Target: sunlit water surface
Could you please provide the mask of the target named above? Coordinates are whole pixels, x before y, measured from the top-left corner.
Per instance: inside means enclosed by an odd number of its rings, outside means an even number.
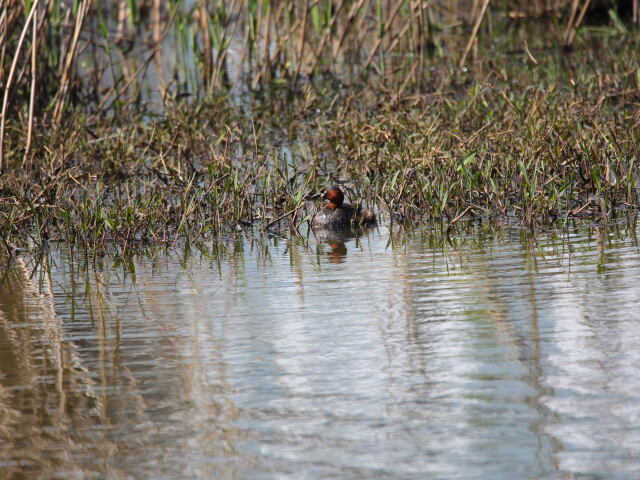
[[[640,478],[640,250],[634,232],[591,229],[537,234],[509,228],[489,234],[476,230],[447,242],[438,233],[414,232],[405,237],[380,229],[358,238],[326,243],[245,235],[209,245],[209,254],[179,250],[136,258],[126,267],[108,256],[101,259],[54,247],[39,268],[33,259],[19,257],[0,270],[0,478],[65,478],[438,479]]]

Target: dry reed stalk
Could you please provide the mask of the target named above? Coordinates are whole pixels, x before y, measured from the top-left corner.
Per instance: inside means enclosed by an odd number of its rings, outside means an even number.
[[[7,36],[7,11],[6,6],[0,14],[0,72],[0,84],[4,84],[4,62],[6,54],[6,50],[7,42],[6,40]]]
[[[210,85],[209,94],[213,92],[213,87],[218,85],[220,74],[222,71],[223,64],[227,54],[228,49],[225,45],[227,41],[227,38],[233,38],[237,31],[238,26],[240,25],[240,21],[235,21],[233,29],[229,36],[227,31],[230,21],[235,12],[237,0],[232,0],[230,8],[225,19],[225,24],[220,42],[221,50],[217,54],[215,69],[213,73],[213,80]]]
[[[25,163],[30,152],[31,148],[33,131],[34,117],[35,94],[36,80],[36,75],[37,71],[36,69],[37,47],[37,30],[38,32],[37,23],[37,8],[33,16],[32,48],[31,63],[31,84],[29,110],[27,140],[23,160],[23,164]]]
[[[569,45],[570,36],[573,25],[579,5],[579,0],[572,0],[571,13],[566,27],[564,44],[565,46]]]
[[[337,22],[339,13],[344,8],[345,4],[344,0],[340,0],[340,2],[336,8],[330,24],[329,26],[329,30],[332,31]],[[331,54],[332,58],[336,58],[340,50],[336,50],[336,44],[338,39],[334,36],[331,47]]]
[[[414,62],[416,57],[419,59],[421,58],[422,54],[421,46],[424,45],[417,39],[420,33],[422,17],[419,10],[417,12],[415,8],[416,3],[415,0],[411,0],[409,5],[410,15],[410,35],[409,39],[411,51],[413,52]]]
[[[287,39],[291,38],[292,33],[297,30],[297,26],[294,26],[294,28],[289,30],[282,35],[282,34],[276,36],[274,40],[276,47],[272,54],[268,48],[266,59],[266,65],[270,67],[273,60],[279,57],[283,48],[286,50],[286,45]],[[281,3],[277,11],[271,15],[273,22],[270,22],[269,31],[271,30],[271,24],[277,24],[277,19],[282,18],[284,10],[287,6],[285,3]],[[259,81],[261,81],[266,77],[262,74]],[[268,37],[270,38],[271,34],[269,33]]]
[[[69,46],[69,43],[65,41],[62,41],[62,32],[67,29],[59,31],[61,36],[59,43],[59,48],[58,57],[59,55],[58,64],[58,77],[61,77],[64,64],[64,58],[66,57],[66,53]],[[67,8],[64,13],[64,17],[59,24],[66,26],[70,24],[71,20],[72,8]]]
[[[367,26],[368,18],[366,12],[358,17],[356,25],[353,29],[355,33],[356,39],[354,47],[354,50],[360,52],[364,51],[364,47],[365,41],[370,32]]]
[[[344,1],[342,0],[338,6],[337,6],[333,16],[330,23],[323,33],[321,41],[316,53],[313,63],[309,71],[314,71],[321,56],[329,39],[331,33],[337,20],[339,12],[340,12],[344,5]],[[334,59],[337,54],[337,51],[334,56],[334,53],[333,47],[331,52]]]
[[[398,1],[391,12],[389,18],[387,22],[385,22],[385,27],[383,35],[378,37],[375,44],[364,65],[364,71],[368,68],[374,57],[377,53],[381,46],[383,41],[387,37],[387,33],[391,29],[389,28],[395,19],[400,9],[404,2]]]
[[[21,33],[12,62],[5,88],[0,123],[0,174],[4,173],[4,141],[6,118],[9,96],[12,80],[14,76],[20,54],[20,51],[25,39],[27,31],[38,6],[39,0],[35,0],[33,4]]]
[[[403,94],[405,89],[409,82],[415,75],[417,69],[421,62],[419,58],[414,61],[412,67],[408,75],[407,74],[405,79],[398,91],[394,95],[391,101],[392,104],[396,104]]]
[[[457,1],[451,2],[450,7],[448,10],[449,16],[448,22],[450,23],[454,23],[458,21],[459,17],[459,0],[455,0]]]
[[[293,85],[296,85],[298,80],[303,60],[305,41],[306,30],[308,22],[309,0],[305,0],[301,34],[299,38],[298,59],[295,72],[293,78]]]
[[[402,40],[410,29],[413,22],[411,18],[410,18],[405,21],[405,25],[404,25],[399,33],[395,36],[390,44],[387,48],[386,53],[387,55],[391,54],[400,41]],[[415,73],[418,63],[414,60],[410,73],[407,76],[404,82],[402,87],[398,93],[398,97],[404,90],[404,89],[408,83],[413,77]]]
[[[271,20],[272,12],[271,5],[270,1],[267,6],[267,11],[265,15],[265,20],[266,24],[265,29],[263,52],[263,63],[261,73],[259,74],[258,81],[266,80],[268,81],[270,77],[270,65],[271,61],[270,54],[271,28],[272,21]]]
[[[568,26],[567,36],[565,38],[565,46],[570,46],[575,38],[576,33],[576,29],[581,25],[587,10],[592,0],[585,0],[579,13],[576,19],[574,24]],[[572,11],[572,16],[575,17],[575,13],[576,12]]]
[[[140,66],[124,85],[118,91],[117,86],[118,82],[116,82],[114,78],[114,84],[106,94],[104,95],[97,108],[98,111],[109,110],[115,101],[128,89],[131,84],[137,77],[141,71],[148,67],[152,60],[153,61],[165,38],[168,33],[178,11],[178,5],[176,5],[171,13],[170,18],[159,40],[151,50],[151,54],[149,56]],[[105,108],[106,103],[111,95],[114,95],[112,102]]]
[[[132,58],[126,54],[122,49],[118,49],[114,51],[118,58],[117,64],[121,72],[120,77],[116,80],[114,76],[114,84],[116,85],[120,83],[125,78],[127,84],[131,84],[133,78],[131,75],[131,69],[135,68],[135,64],[138,58]],[[130,67],[130,63],[132,64]]]
[[[204,39],[203,66],[202,78],[206,90],[210,91],[210,84],[212,80],[213,69],[212,54],[213,49],[210,29],[209,28],[209,14],[207,6],[207,1],[203,0],[199,4],[198,8],[199,12],[198,18],[200,25],[200,30],[202,31]]]
[[[410,29],[413,23],[411,18],[408,18],[405,23],[397,34],[392,37],[389,45],[386,50],[387,54],[391,53],[397,45],[405,36]]]
[[[470,18],[477,18],[476,16],[478,12],[479,4],[480,0],[473,0],[472,3],[471,11],[469,17]]]
[[[257,78],[260,73],[260,69],[259,44],[259,40],[261,33],[263,17],[263,2],[259,1],[257,4],[257,19],[255,22],[255,30],[253,33],[254,37],[252,39],[247,36],[247,41],[249,42],[254,41],[253,48],[249,52],[249,63],[253,66],[252,71],[253,75],[251,79],[251,87],[255,89],[257,86]],[[253,19],[249,18],[249,22],[253,22]]]
[[[91,6],[93,0],[86,0],[81,3],[77,13],[75,25],[70,47],[66,55],[66,60],[57,95],[56,103],[54,109],[54,121],[59,124],[64,108],[69,88],[69,83],[71,76],[71,71],[76,59],[77,45],[84,21]]]
[[[585,0],[585,1],[576,22],[575,28],[577,28],[581,25],[586,13],[589,6],[590,6],[591,0]],[[574,31],[574,36],[575,34],[575,29]]]
[[[349,27],[353,21],[359,13],[363,6],[365,0],[360,0],[353,4],[348,13],[347,17],[342,33],[338,39],[334,44],[333,49],[333,57],[337,56],[340,49],[349,30]]]
[[[530,60],[536,65],[538,64],[538,63],[537,59],[533,56],[529,49],[527,41],[525,39],[524,44],[524,48],[525,52]]]
[[[163,72],[162,52],[161,43],[161,28],[160,24],[161,18],[161,13],[160,0],[153,0],[151,13],[152,35],[154,45],[158,47],[154,59],[158,79],[160,94],[164,102],[166,94],[167,88]]]
[[[121,0],[118,4],[118,8],[117,31],[117,36],[122,39],[124,39],[126,34],[126,23],[128,6],[127,5],[127,0]]]
[[[425,61],[425,47],[427,40],[427,30],[428,20],[425,20],[425,13],[430,4],[430,0],[427,0],[423,6],[424,0],[412,0],[410,6],[411,14],[410,16],[412,21],[411,26],[413,41],[413,52],[418,55],[420,63],[417,70],[418,72],[418,81],[419,83],[424,73]]]
[[[467,57],[477,36],[482,19],[483,19],[490,1],[491,0],[484,0],[481,10],[477,18],[473,27],[471,35],[459,63],[459,67],[461,68],[465,65]]]

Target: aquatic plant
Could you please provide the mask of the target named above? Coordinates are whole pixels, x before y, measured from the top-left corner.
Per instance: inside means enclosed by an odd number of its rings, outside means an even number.
[[[177,0],[163,11],[157,2],[121,3],[116,17],[103,3],[77,2],[67,11],[60,2],[9,2],[2,6],[0,72],[4,88],[3,136],[4,173],[0,178],[0,237],[7,251],[57,240],[98,248],[111,241],[125,251],[153,243],[195,242],[251,225],[272,231],[305,225],[314,206],[308,199],[328,183],[340,183],[352,199],[380,209],[383,220],[443,221],[451,226],[463,218],[505,218],[531,225],[586,216],[606,222],[611,216],[638,211],[639,80],[638,31],[611,9],[606,23],[586,27],[569,39],[574,49],[567,49],[567,26],[584,22],[587,2],[561,3],[539,23],[521,24],[536,13],[528,10],[519,13],[505,3],[472,2],[471,15],[432,8],[428,2],[305,2],[199,2],[189,11]],[[161,109],[149,109],[143,72],[165,65],[162,49],[173,35],[176,73],[173,80],[158,76]],[[251,48],[241,49],[237,83],[232,79],[231,48],[237,39]],[[149,45],[140,47],[140,32],[150,32]]]

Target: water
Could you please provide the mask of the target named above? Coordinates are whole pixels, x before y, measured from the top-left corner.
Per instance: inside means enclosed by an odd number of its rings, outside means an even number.
[[[640,249],[634,232],[588,228],[531,235],[517,228],[504,228],[491,234],[475,229],[448,242],[438,232],[418,231],[402,236],[380,229],[356,239],[325,239],[330,243],[245,235],[210,245],[210,252],[162,252],[136,259],[126,268],[110,256],[91,258],[56,246],[41,266],[25,256],[0,269],[0,478],[72,478],[425,479],[639,478],[640,465]]]

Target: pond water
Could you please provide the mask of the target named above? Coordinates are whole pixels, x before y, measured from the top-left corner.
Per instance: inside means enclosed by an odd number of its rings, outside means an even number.
[[[40,264],[25,256],[2,262],[0,290],[0,478],[72,478],[425,479],[640,478],[640,247],[634,230],[592,227],[530,234],[524,229],[505,227],[488,232],[478,226],[447,241],[440,233],[426,230],[399,234],[380,227],[357,238],[316,240],[247,234],[211,243],[206,251],[162,251],[124,263],[107,256],[97,258],[54,246]]]

